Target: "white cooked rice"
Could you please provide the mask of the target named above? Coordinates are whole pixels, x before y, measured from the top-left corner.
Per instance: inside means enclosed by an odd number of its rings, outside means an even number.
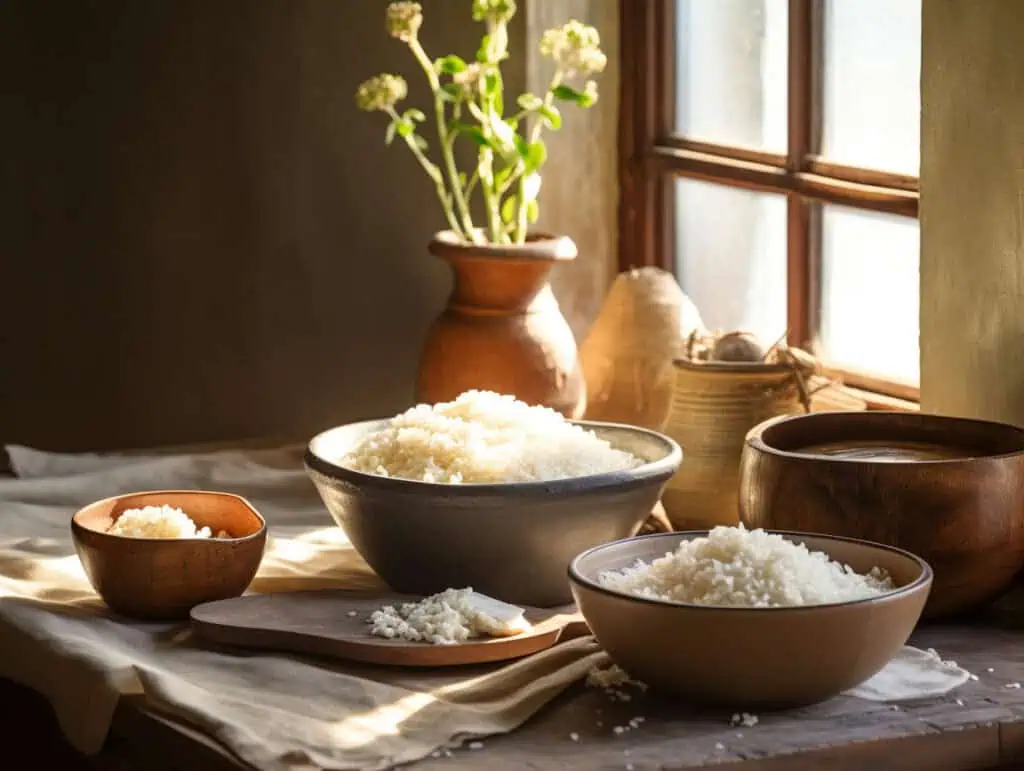
[[[776,534],[769,534],[760,529],[748,531],[742,525],[737,527],[716,526],[707,536],[681,542],[676,550],[648,563],[641,561],[620,571],[605,571],[598,576],[598,583],[610,589],[643,597],[689,604],[760,608],[811,605],[853,601],[879,595],[895,588],[891,577],[877,566],[864,576],[833,560],[822,552],[813,552]]]
[[[166,505],[127,509],[121,512],[107,531],[109,534],[125,537],[162,539],[167,538],[211,538],[213,535],[210,527],[197,527],[196,523],[180,508]],[[216,538],[231,538],[230,534],[222,530],[217,533]]]
[[[452,401],[433,405],[418,405],[393,418],[387,426],[364,437],[342,460],[342,465],[365,473],[427,482],[451,484],[533,482],[575,477],[631,468],[641,464],[642,460],[627,452],[616,449],[595,434],[568,421],[553,409],[529,405],[511,396],[471,389]]]

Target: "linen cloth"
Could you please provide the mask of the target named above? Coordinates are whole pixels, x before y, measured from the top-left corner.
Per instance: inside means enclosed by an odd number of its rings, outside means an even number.
[[[944,660],[933,650],[924,651],[911,646],[904,646],[898,654],[888,663],[884,669],[865,682],[847,692],[847,695],[878,702],[899,702],[939,697],[949,693],[968,681],[972,675],[953,661]]]
[[[68,521],[77,508],[99,498],[146,489],[213,489],[244,495],[267,519],[270,531],[267,553],[252,589],[261,592],[337,587],[378,590],[383,586],[334,525],[301,466],[301,446],[280,449],[152,456],[60,455],[18,447],[7,447],[16,479],[0,479],[0,675],[25,684],[47,696],[67,737],[81,752],[97,753],[106,738],[118,699],[131,696],[166,720],[202,732],[230,754],[258,769],[382,769],[424,757],[438,749],[514,729],[570,684],[607,659],[590,637],[574,640],[510,665],[429,671],[376,667],[308,659],[285,654],[207,651],[192,641],[186,624],[131,622],[110,614],[94,594],[73,551]]]
[[[423,758],[438,749],[514,729],[593,667],[611,663],[590,637],[579,638],[513,664],[446,671],[405,670],[308,659],[285,654],[207,651],[192,641],[186,624],[135,623],[110,614],[91,589],[73,551],[68,521],[76,509],[94,500],[134,491],[161,489],[211,489],[236,493],[248,499],[266,518],[270,531],[267,553],[251,590],[263,592],[338,587],[379,591],[383,586],[330,519],[301,465],[301,445],[269,450],[230,450],[161,455],[63,455],[14,446],[6,448],[17,479],[0,479],[0,676],[21,682],[47,696],[69,741],[86,754],[100,750],[120,697],[134,697],[164,720],[210,737],[225,751],[257,769],[382,769]],[[969,678],[967,671],[908,646],[885,670],[846,695],[882,701],[935,697],[949,692]]]

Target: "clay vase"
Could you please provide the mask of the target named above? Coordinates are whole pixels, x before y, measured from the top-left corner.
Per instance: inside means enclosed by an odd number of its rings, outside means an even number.
[[[479,389],[512,395],[529,404],[551,407],[568,418],[581,418],[586,406],[586,390],[575,339],[547,280],[555,263],[575,259],[578,249],[570,238],[536,234],[523,245],[485,245],[465,243],[449,230],[436,234],[429,246],[429,252],[451,265],[454,283],[446,308],[429,328],[420,361],[416,396],[419,403],[434,403],[452,400],[468,389]]]

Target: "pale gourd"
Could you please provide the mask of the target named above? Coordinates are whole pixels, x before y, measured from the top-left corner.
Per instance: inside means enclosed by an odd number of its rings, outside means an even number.
[[[587,387],[587,419],[627,423],[657,430],[663,427],[670,411],[674,374],[671,361],[683,352],[684,342],[692,332],[704,333],[704,325],[698,309],[682,290],[673,274],[658,268],[648,267],[624,272],[615,279],[598,316],[579,352]]]

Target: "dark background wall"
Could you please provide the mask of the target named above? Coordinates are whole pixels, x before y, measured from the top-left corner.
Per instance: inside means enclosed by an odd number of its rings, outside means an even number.
[[[393,412],[411,401],[417,354],[427,325],[443,304],[449,284],[446,270],[425,253],[426,240],[443,222],[433,189],[404,148],[383,146],[384,119],[357,112],[352,97],[360,80],[383,70],[407,73],[421,103],[425,90],[406,50],[383,31],[384,0],[9,0],[0,6],[0,439],[54,449],[95,449],[274,435],[299,436],[345,420]],[[474,52],[481,29],[469,19],[468,0],[426,0],[425,44],[432,53]],[[509,88],[521,90],[526,67],[508,71]]]

